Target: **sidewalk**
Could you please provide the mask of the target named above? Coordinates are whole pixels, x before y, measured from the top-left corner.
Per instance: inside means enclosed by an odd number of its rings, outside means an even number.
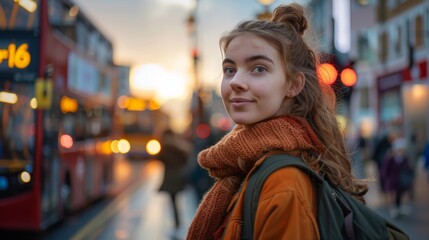
[[[408,207],[410,210],[409,214],[399,216],[398,218],[392,219],[390,215],[389,201],[387,197],[381,193],[377,180],[369,185],[369,190],[365,197],[367,202],[367,205],[399,227],[408,234],[411,240],[421,240],[428,239],[429,233],[429,183],[427,174],[424,170],[422,161],[419,161],[416,167],[416,177],[414,185],[414,199],[412,200],[408,197],[406,197],[404,205]],[[366,166],[366,171],[367,177],[378,179],[377,174],[377,170],[374,162],[369,162]]]

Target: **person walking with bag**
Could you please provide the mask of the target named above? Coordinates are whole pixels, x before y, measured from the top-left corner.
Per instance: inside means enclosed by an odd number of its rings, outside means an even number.
[[[381,173],[384,180],[384,189],[388,192],[392,194],[394,201],[390,210],[391,217],[394,218],[398,217],[401,214],[408,214],[409,211],[405,205],[404,207],[402,203],[403,201],[404,193],[411,190],[413,182],[414,176],[413,169],[410,164],[409,159],[406,155],[406,140],[403,138],[398,138],[393,142],[392,147],[392,153],[386,156],[382,164]]]
[[[350,161],[343,137],[335,116],[335,96],[331,88],[321,83],[317,75],[318,54],[308,46],[303,36],[308,26],[304,8],[297,4],[277,6],[270,21],[252,20],[239,23],[235,28],[220,39],[223,55],[221,92],[224,105],[228,113],[237,126],[216,144],[199,153],[198,162],[216,180],[213,186],[204,196],[187,234],[188,240],[227,239],[241,239],[243,215],[242,211],[248,176],[269,156],[278,153],[286,153],[300,158],[309,166],[332,183],[362,202],[368,186],[352,175]],[[255,218],[254,239],[320,239],[316,216],[317,208],[317,195],[314,184],[308,175],[297,168],[290,167],[277,170],[267,178],[261,191]]]

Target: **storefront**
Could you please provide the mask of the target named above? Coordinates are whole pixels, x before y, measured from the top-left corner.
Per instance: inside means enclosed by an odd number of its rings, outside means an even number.
[[[381,76],[377,78],[378,108],[378,122],[380,127],[388,128],[391,127],[398,127],[407,139],[411,146],[415,146],[417,151],[421,151],[425,144],[429,135],[429,90],[428,67],[428,63],[427,59],[423,59],[415,64],[411,69],[407,68]]]

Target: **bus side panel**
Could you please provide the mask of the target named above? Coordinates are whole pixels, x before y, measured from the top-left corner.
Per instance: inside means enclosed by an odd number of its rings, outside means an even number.
[[[0,225],[2,229],[9,229],[22,230],[20,229],[29,230],[39,230],[40,226],[39,225],[40,219],[29,217],[27,216],[39,216],[38,212],[39,208],[38,206],[39,202],[36,198],[39,194],[34,194],[34,187],[31,192],[23,194],[20,196],[15,196],[11,201],[3,199],[0,203],[0,209],[2,209],[2,213],[0,215]]]
[[[111,155],[108,156],[104,155],[86,155],[84,151],[78,149],[66,152],[61,155],[66,170],[71,178],[70,186],[71,194],[71,211],[81,209],[89,204],[93,201],[105,196],[109,188],[109,185],[112,180],[113,166],[112,162],[113,160]]]
[[[68,173],[71,179],[70,185],[71,197],[71,211],[76,210],[83,207],[86,203],[85,188],[84,180],[85,176],[85,171],[87,171],[86,160],[82,152],[76,151],[64,153],[61,156],[63,160],[65,167],[66,174]]]
[[[87,190],[86,193],[88,197],[92,200],[94,200],[102,196],[101,186],[102,182],[103,169],[102,162],[103,159],[95,156],[88,158],[88,163],[89,169],[87,176],[88,176],[86,186]]]

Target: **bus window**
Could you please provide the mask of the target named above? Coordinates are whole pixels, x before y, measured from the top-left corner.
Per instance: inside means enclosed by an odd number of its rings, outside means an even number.
[[[89,138],[98,138],[109,137],[112,132],[112,112],[106,109],[101,107],[96,107],[98,108],[90,108],[86,109],[87,123]]]
[[[0,85],[0,111],[1,115],[0,122],[0,160],[23,160],[31,163],[34,149],[34,133],[35,135],[34,125],[35,117],[33,108],[31,106],[31,101],[34,96],[34,89],[32,85],[19,84],[15,83],[10,84],[6,82]]]
[[[144,134],[148,135],[153,134],[154,124],[153,118],[152,114],[147,113],[143,111],[144,112],[135,112],[131,111],[126,113],[126,119],[124,122],[124,130],[123,130],[125,134]]]
[[[87,124],[85,113],[82,109],[81,105],[79,105],[78,111],[74,112],[70,112],[66,113],[62,116],[62,120],[61,124],[62,134],[66,134],[70,136],[73,140],[74,141],[78,141],[85,140],[87,137]]]
[[[77,112],[67,113],[63,113],[62,128],[63,133],[71,136],[74,141],[78,141],[87,139],[109,137],[112,133],[112,126],[113,122],[112,117],[112,112],[106,109],[99,107],[95,108],[91,107],[84,108],[80,103]]]
[[[112,135],[113,133],[112,131],[113,121],[112,117],[113,115],[112,111],[106,109],[102,109],[101,120],[101,136],[106,137]]]
[[[49,0],[49,5],[48,3],[49,8],[48,13],[49,11],[49,21],[52,26],[68,37],[74,41],[76,40],[75,26],[75,22],[77,17],[78,9],[74,6],[67,5],[65,2],[60,2],[56,0]]]
[[[38,19],[39,21],[39,4],[40,6],[39,0],[27,1],[2,0],[0,4],[0,29],[4,30],[9,29],[32,29],[37,28],[39,24]]]

